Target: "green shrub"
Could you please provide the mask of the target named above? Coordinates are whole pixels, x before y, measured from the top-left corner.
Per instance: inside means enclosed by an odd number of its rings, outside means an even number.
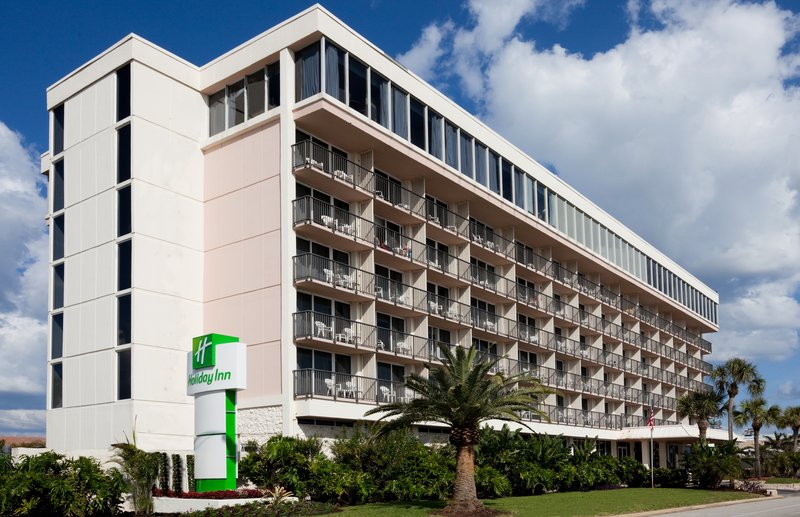
[[[157,452],[157,454],[159,459],[158,470],[158,487],[165,491],[170,490],[169,481],[169,458],[166,452]]]
[[[321,442],[315,438],[297,438],[278,435],[272,437],[262,446],[252,443],[246,444],[245,449],[249,453],[240,461],[239,468],[240,477],[248,479],[257,486],[263,488],[270,488],[276,485],[280,485],[301,498],[308,495],[306,485],[311,476],[311,464],[321,456]]]
[[[152,491],[159,473],[160,454],[155,452],[147,452],[137,448],[135,444],[127,443],[111,444],[115,451],[114,462],[118,465],[122,477],[131,496],[133,506],[136,514],[148,514],[153,512],[153,498]]]
[[[124,485],[119,473],[114,470],[106,473],[95,459],[84,457],[69,459],[53,452],[47,452],[34,456],[25,456],[15,465],[10,465],[0,476],[0,515],[60,515],[79,516],[112,515],[119,513]]]
[[[742,472],[742,467],[735,441],[730,441],[711,447],[705,444],[694,444],[691,449],[686,455],[686,466],[691,478],[700,488],[711,489],[717,489],[723,480],[740,476]]]
[[[650,482],[650,472],[644,465],[635,459],[630,457],[617,458],[618,466],[616,470],[616,474],[622,484],[632,487],[642,487],[649,486]]]
[[[478,496],[482,498],[497,498],[511,495],[512,491],[512,487],[510,482],[507,477],[490,466],[477,466],[475,472],[475,480]]]
[[[654,469],[653,476],[655,487],[674,488],[682,488],[686,486],[687,482],[687,474],[685,470],[679,469],[671,469],[662,467]]]
[[[196,481],[194,473],[195,461],[194,455],[190,454],[187,457],[187,480],[188,488],[187,486],[189,492],[196,492]]]
[[[171,458],[172,462],[172,490],[177,493],[181,493],[183,490],[183,472],[182,459],[179,454],[172,454]]]

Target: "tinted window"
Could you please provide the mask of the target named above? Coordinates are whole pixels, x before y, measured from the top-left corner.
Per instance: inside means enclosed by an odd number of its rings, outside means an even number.
[[[129,234],[132,230],[131,217],[131,187],[128,186],[118,191],[118,230],[117,235],[121,236]]]
[[[131,175],[131,125],[129,124],[118,129],[117,167],[117,182],[119,183],[130,179]]]
[[[53,154],[56,155],[62,152],[64,148],[64,106],[63,104],[53,109]]]
[[[367,69],[365,65],[351,56],[349,60],[349,106],[355,110],[365,115],[367,114]]]
[[[320,43],[317,42],[301,50],[296,53],[296,96],[298,101],[305,99],[320,92]]]
[[[51,359],[56,359],[62,357],[63,351],[63,313],[52,315],[51,322]]]
[[[128,240],[118,244],[118,290],[122,290],[131,288],[132,282],[132,240]]]
[[[51,408],[62,408],[63,379],[63,367],[61,363],[52,365],[51,392]]]
[[[131,399],[131,350],[129,349],[118,353],[117,390],[117,396],[118,400]]]
[[[130,65],[128,64],[117,70],[116,74],[117,82],[117,121],[124,119],[130,115],[131,98]]]
[[[410,138],[412,143],[421,149],[425,149],[425,124],[424,105],[415,98],[411,97],[410,106]]]
[[[53,296],[53,308],[56,309],[63,307],[64,303],[64,292],[65,270],[64,264],[62,263],[54,267]]]
[[[53,183],[53,211],[55,212],[64,208],[64,159],[55,164]]]
[[[225,130],[225,88],[209,96],[209,135],[212,136],[224,130]]]
[[[118,315],[117,330],[118,337],[117,344],[120,345],[131,343],[131,314],[132,310],[131,303],[131,295],[129,294],[117,298],[118,308]]]
[[[65,218],[63,214],[54,219],[53,232],[53,260],[58,260],[64,257],[64,230]]]
[[[268,65],[267,69],[268,87],[268,108],[271,109],[280,105],[280,64],[279,62]]]
[[[265,111],[265,86],[266,82],[264,73],[264,69],[247,76],[247,117],[248,119],[258,115]]]

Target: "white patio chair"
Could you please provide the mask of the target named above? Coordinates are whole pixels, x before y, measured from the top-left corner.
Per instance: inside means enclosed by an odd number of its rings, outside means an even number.
[[[316,336],[325,338],[329,338],[331,334],[331,327],[326,326],[324,322],[319,321],[315,321],[316,332]]]
[[[330,216],[326,215],[322,215],[321,217],[322,223],[323,221],[324,226],[331,228],[335,228],[336,224],[335,226],[334,218]]]
[[[333,379],[327,378],[324,381],[324,382],[327,388],[327,395],[331,396],[333,395],[335,391],[335,387]]]
[[[396,392],[392,390],[386,386],[380,386],[379,389],[383,398],[387,402],[394,402],[396,399]]]
[[[334,281],[334,274],[332,270],[327,268],[322,270],[325,275],[325,281],[329,283],[333,283]]]

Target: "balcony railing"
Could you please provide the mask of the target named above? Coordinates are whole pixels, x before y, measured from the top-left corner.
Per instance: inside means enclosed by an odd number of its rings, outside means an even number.
[[[377,404],[398,401],[408,401],[415,397],[416,393],[406,387],[404,383],[390,380],[385,380],[344,373],[313,369],[301,369],[293,371],[294,383],[294,398],[323,398],[356,402]]]
[[[373,222],[355,215],[345,210],[306,195],[293,201],[293,222],[295,226],[302,224],[313,222],[345,237],[360,241],[371,245],[375,239]]]
[[[426,217],[429,223],[439,226],[460,236],[467,240],[470,240],[469,227],[469,220],[466,218],[427,198],[426,203]]]
[[[373,180],[374,186],[374,194],[376,198],[384,201],[399,209],[418,216],[425,219],[425,199],[421,196],[393,181],[383,176],[375,175]]]
[[[375,282],[375,274],[323,257],[309,253],[293,256],[293,277],[295,282],[313,280],[329,284],[336,287],[358,292],[373,294]]]
[[[429,308],[428,303],[428,292],[418,288],[380,276],[375,276],[375,295],[378,300],[394,304],[399,307],[411,309],[423,312],[428,312]]]
[[[294,169],[302,167],[313,167],[328,173],[331,177],[349,184],[353,187],[372,193],[373,189],[373,172],[331,151],[325,147],[309,141],[303,141],[292,146],[293,165]]]
[[[470,240],[475,243],[480,245],[514,261],[514,251],[515,247],[514,242],[503,237],[482,223],[474,220],[470,222]]]

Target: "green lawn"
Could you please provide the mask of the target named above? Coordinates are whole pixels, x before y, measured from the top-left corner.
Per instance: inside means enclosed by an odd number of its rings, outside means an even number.
[[[507,511],[517,516],[556,517],[611,515],[661,509],[751,498],[751,494],[739,492],[709,491],[692,489],[640,488],[601,491],[560,493],[526,497],[513,497],[486,501],[487,506],[494,509]],[[341,513],[332,515],[348,514],[369,517],[409,517],[426,516],[429,511],[443,505],[431,502],[407,502],[374,504],[343,508]]]
[[[762,479],[762,482],[769,484],[789,484],[800,483],[800,479],[796,478],[784,477],[773,477],[766,479]]]

